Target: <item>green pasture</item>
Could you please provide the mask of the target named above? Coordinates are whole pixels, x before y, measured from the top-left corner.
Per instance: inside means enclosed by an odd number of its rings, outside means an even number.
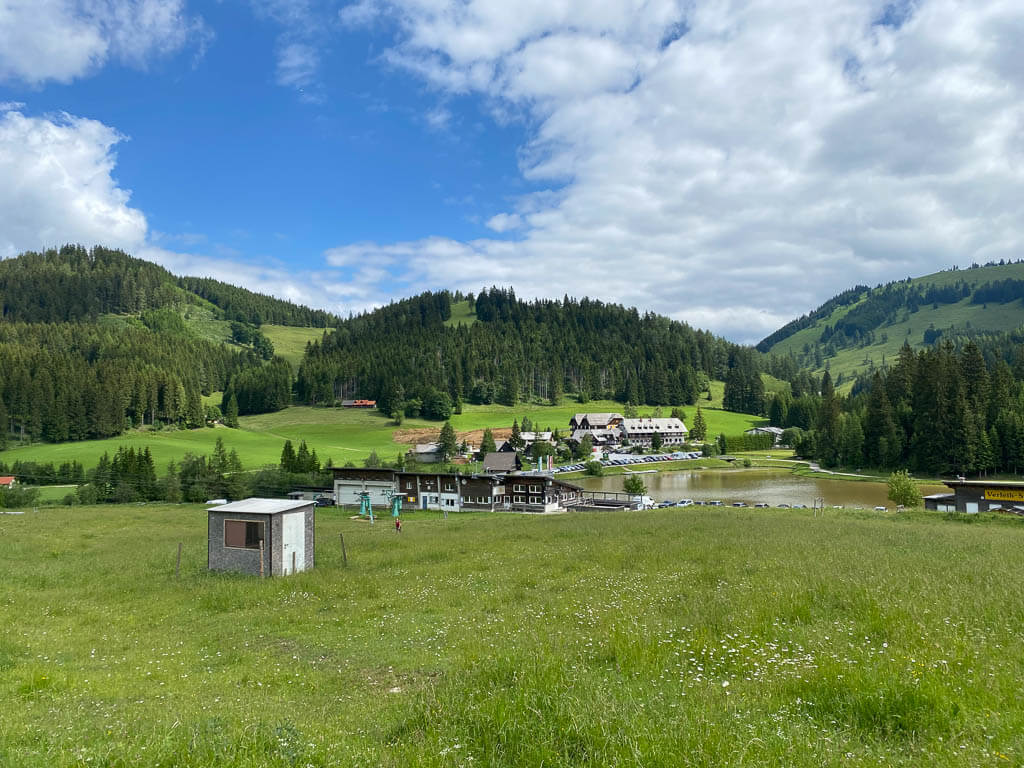
[[[307,343],[320,340],[325,332],[329,332],[329,329],[317,328],[284,326],[264,324],[260,328],[261,332],[270,340],[274,347],[275,354],[288,360],[292,365],[296,371],[303,358]]]
[[[451,317],[445,323],[446,326],[470,325],[476,322],[475,306],[466,301],[452,303],[451,308]]]
[[[207,572],[206,511],[193,505],[50,508],[0,519],[4,556],[0,561],[0,764],[8,768],[152,767],[500,766],[1018,766],[1024,759],[1024,634],[1024,599],[1016,579],[1024,535],[1020,522],[978,518],[973,525],[935,515],[846,514],[701,508],[534,516],[412,513],[398,535],[385,521],[371,527],[333,510],[317,510],[316,570],[278,580]],[[180,579],[174,576],[178,542],[184,543]],[[342,564],[339,534],[344,534],[349,565]]]
[[[222,427],[191,430],[132,430],[117,438],[54,444],[43,443],[11,448],[0,452],[0,460],[8,464],[18,460],[60,463],[77,460],[88,469],[94,466],[105,451],[112,455],[123,445],[139,449],[148,446],[160,471],[172,460],[177,461],[187,453],[206,454],[211,452],[218,437],[223,439],[227,451],[236,450],[245,468],[250,469],[278,463],[285,440],[306,441],[322,460],[331,459],[338,465],[351,461],[360,462],[375,450],[382,459],[390,460],[410,445],[394,442],[394,423],[374,409],[319,408],[295,406],[275,413],[241,417],[238,430]],[[466,431],[488,427],[511,427],[513,420],[528,416],[538,428],[558,428],[566,435],[570,416],[581,409],[579,403],[556,405],[521,404],[517,407],[465,405],[463,414],[453,415],[451,421],[456,430]],[[733,435],[766,421],[760,417],[703,408],[710,437],[722,432]],[[587,411],[622,411],[622,405],[611,401],[593,401],[581,407]],[[407,418],[400,429],[423,428],[440,431],[441,423]],[[684,407],[687,425],[692,425],[695,405]],[[653,408],[640,408],[640,415],[653,414]],[[219,405],[219,395],[208,399]],[[663,414],[667,416],[671,408],[662,408]]]

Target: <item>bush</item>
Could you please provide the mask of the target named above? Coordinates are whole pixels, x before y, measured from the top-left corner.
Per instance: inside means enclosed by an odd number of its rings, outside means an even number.
[[[602,476],[604,468],[600,462],[592,460],[585,463],[585,474],[593,476]]]
[[[918,487],[905,469],[891,473],[888,479],[888,498],[895,503],[907,507],[923,507],[923,497]]]

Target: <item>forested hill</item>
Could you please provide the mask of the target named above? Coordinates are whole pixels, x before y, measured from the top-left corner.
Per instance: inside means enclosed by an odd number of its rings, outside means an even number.
[[[838,383],[850,383],[858,375],[868,374],[892,361],[906,342],[914,349],[927,349],[940,339],[1008,332],[1024,325],[1024,261],[995,263],[963,269],[954,269],[916,278],[893,282],[870,289],[860,286],[844,291],[811,313],[793,321],[761,341],[757,346],[760,351],[794,359],[798,366],[821,374],[827,367]]]
[[[222,319],[258,325],[265,323],[294,326],[327,327],[337,324],[338,318],[326,312],[309,308],[206,278],[177,277],[158,265],[128,255],[121,251],[98,247],[89,249],[69,244],[58,250],[25,253],[15,258],[0,261],[0,316],[3,320],[35,323],[92,320],[104,314],[137,314],[146,310],[180,304],[213,305]]]
[[[331,403],[346,396],[376,399],[380,408],[389,414],[396,405],[413,400],[432,402],[440,399],[511,403],[531,396],[553,400],[571,391],[583,402],[591,398],[611,398],[627,403],[661,405],[693,402],[710,378],[722,378],[733,357],[749,355],[751,351],[664,317],[589,299],[521,301],[509,290],[493,288],[467,298],[445,292],[427,293],[342,322],[337,330],[309,348],[298,373],[297,398],[311,404]],[[453,302],[467,310],[465,323],[452,321]]]
[[[116,250],[69,246],[40,253],[29,252],[0,262],[0,448],[14,440],[62,441],[114,436],[133,426],[200,427],[219,415],[202,404],[202,396],[223,390],[238,391],[238,403],[230,406],[241,413],[284,408],[291,402],[292,369],[287,361],[273,357],[273,346],[257,326],[267,323],[321,328],[338,322],[335,316],[207,279],[176,277],[162,267]]]

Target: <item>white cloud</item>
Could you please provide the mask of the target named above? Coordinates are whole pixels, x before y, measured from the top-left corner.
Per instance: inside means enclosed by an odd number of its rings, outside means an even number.
[[[996,0],[928,0],[903,6],[902,18],[882,0],[686,0],[622,0],[597,4],[580,0],[391,0],[385,8],[402,32],[385,60],[406,68],[443,92],[479,94],[497,115],[522,114],[532,134],[519,154],[523,176],[551,188],[517,202],[522,227],[516,240],[457,242],[440,236],[396,244],[360,244],[366,253],[385,254],[429,287],[508,282],[522,295],[586,294],[649,308],[751,341],[846,287],[930,272],[957,263],[1021,256],[1024,247],[1024,70],[1018,64],[1024,5]],[[513,220],[500,213],[486,224],[497,232],[508,231]]]
[[[49,80],[66,83],[88,74],[113,58],[135,67],[145,67],[150,58],[178,52],[192,39],[202,48],[208,42],[211,33],[200,18],[185,13],[183,0],[12,0],[0,6],[0,80],[14,80],[37,85]]]
[[[115,161],[114,146],[124,138],[115,130],[97,121],[65,115],[50,118],[27,117],[15,110],[0,115],[0,191],[0,257],[10,257],[22,251],[75,242],[89,246],[99,244],[132,249],[142,244],[146,234],[146,219],[140,211],[129,206],[130,193],[119,186],[112,176]]]
[[[282,47],[278,57],[276,77],[278,84],[283,86],[303,89],[310,86],[314,82],[319,64],[319,58],[315,49],[308,45],[297,43],[291,43]]]
[[[367,26],[373,23],[382,13],[379,3],[374,0],[358,0],[358,2],[348,4],[338,11],[339,20],[344,26],[354,28]]]
[[[496,232],[501,233],[519,228],[523,224],[521,217],[517,214],[499,213],[492,217],[486,222],[486,226]]]

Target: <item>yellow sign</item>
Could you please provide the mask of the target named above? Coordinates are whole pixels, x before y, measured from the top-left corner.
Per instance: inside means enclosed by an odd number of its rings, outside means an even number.
[[[1024,489],[998,489],[986,488],[984,496],[986,500],[995,501],[1024,501]]]

